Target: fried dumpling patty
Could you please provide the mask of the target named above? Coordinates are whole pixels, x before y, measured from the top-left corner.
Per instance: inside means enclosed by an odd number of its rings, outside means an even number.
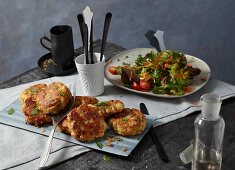
[[[75,98],[75,102],[73,107],[76,108],[74,107],[78,107],[82,104],[87,104],[85,105],[92,104],[97,104],[99,101],[97,98],[88,96],[76,96]]]
[[[70,131],[68,127],[68,123],[67,116],[62,120],[61,120],[57,126],[57,130],[58,130],[63,133],[70,135]]]
[[[96,107],[83,104],[78,107],[74,108],[67,116],[68,125],[71,136],[78,140],[79,141],[91,141],[104,136],[106,129],[107,125],[104,120],[104,116],[100,115],[99,111]]]
[[[46,114],[56,114],[63,110],[72,98],[72,95],[70,91],[67,86],[60,82],[53,82],[47,86],[46,90],[39,92],[37,96],[36,95],[36,100],[39,110],[43,111]]]
[[[144,130],[146,126],[147,121],[145,116],[143,113],[136,109],[132,108],[133,109],[127,108],[126,107],[123,111],[117,114],[116,114],[112,117],[108,121],[111,128],[118,134],[125,136],[132,136],[141,134]]]
[[[25,103],[25,102],[28,98],[32,98],[33,101],[35,101],[37,96],[39,92],[44,91],[46,91],[44,90],[48,87],[47,86],[46,84],[35,84],[37,85],[33,85],[28,88],[27,88],[23,91],[21,93],[19,97],[20,102],[23,104]]]
[[[75,98],[75,102],[73,108],[79,107],[82,104],[88,105],[89,104],[94,104],[98,103],[98,99],[94,97],[84,96],[76,96]],[[70,134],[69,127],[68,129],[68,124],[67,117],[66,117],[58,124],[57,129],[62,132],[68,134]]]
[[[51,124],[52,122],[51,118],[38,109],[37,103],[36,102],[36,98],[39,93],[47,88],[47,85],[43,84],[37,84],[32,86],[31,86],[23,91],[20,95],[19,99],[22,105],[22,111],[24,114],[26,123],[34,125],[40,127],[38,126],[42,126],[46,124]]]
[[[26,99],[25,103],[22,108],[23,113],[24,111],[25,119],[26,123],[31,124],[32,124],[38,127],[42,126],[46,124],[52,124],[52,120],[50,116],[47,115],[38,109],[35,101],[32,100],[32,98],[27,98],[29,99]]]
[[[100,110],[101,114],[103,114],[105,118],[106,118],[120,112],[125,108],[123,103],[119,100],[110,100],[108,101],[102,101],[96,104],[95,103],[95,107],[96,107]]]

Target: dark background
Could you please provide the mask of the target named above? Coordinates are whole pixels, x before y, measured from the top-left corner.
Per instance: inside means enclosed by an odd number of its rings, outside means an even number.
[[[86,5],[90,6],[94,13],[94,40],[102,37],[103,24],[105,15],[109,10],[113,14],[108,37],[108,41],[127,48],[150,47],[148,42],[144,35],[149,30],[160,30],[164,31],[164,40],[166,48],[181,51],[185,53],[193,55],[207,62],[212,71],[212,77],[235,85],[235,64],[234,60],[235,52],[235,0],[196,0],[192,1],[186,0],[97,0],[49,0],[45,1],[39,0],[0,0],[0,21],[1,25],[0,32],[0,83],[8,79],[36,66],[39,58],[47,52],[39,43],[39,39],[44,35],[49,36],[49,31],[52,26],[62,24],[67,24],[73,26],[74,43],[76,48],[81,46],[81,39],[76,15],[82,12]]]

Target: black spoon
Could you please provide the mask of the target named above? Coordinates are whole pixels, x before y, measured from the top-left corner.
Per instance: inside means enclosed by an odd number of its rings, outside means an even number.
[[[103,33],[102,42],[101,48],[100,63],[103,59],[103,55],[104,51],[107,38],[109,27],[112,16],[112,15],[109,11],[106,15],[104,25]]]
[[[84,47],[84,39],[83,28],[82,24],[84,23],[84,19],[82,14],[78,14],[77,17],[80,29],[81,36],[83,45]]]
[[[88,53],[88,29],[86,24],[84,22],[82,25],[83,29],[84,41],[84,51],[86,62],[85,64],[89,64]]]

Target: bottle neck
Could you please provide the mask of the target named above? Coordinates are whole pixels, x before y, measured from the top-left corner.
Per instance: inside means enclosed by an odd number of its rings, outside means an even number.
[[[222,117],[220,115],[216,117],[211,118],[213,117],[204,117],[201,113],[201,119],[207,121],[216,121],[220,119]]]
[[[203,118],[209,121],[211,121],[219,119],[219,114],[221,106],[222,103],[220,98],[216,95],[212,94],[206,94],[201,97],[202,109],[201,111],[202,115]]]

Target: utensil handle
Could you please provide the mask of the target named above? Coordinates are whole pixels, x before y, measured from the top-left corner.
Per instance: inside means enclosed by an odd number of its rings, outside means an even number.
[[[53,136],[56,128],[56,126],[54,126],[50,133],[50,134],[45,147],[43,152],[41,156],[41,162],[40,160],[39,168],[43,168],[45,165],[49,157],[50,152],[52,145]]]
[[[80,31],[83,45],[84,47],[84,37],[82,24],[84,23],[84,19],[82,14],[78,14],[77,17],[79,24]]]
[[[150,130],[150,135],[155,145],[155,146],[160,158],[165,162],[167,162],[165,163],[169,162],[168,156],[167,156],[163,147],[159,140],[157,135],[156,135],[153,127],[151,127]]]
[[[111,21],[112,15],[110,12],[106,14],[104,25],[103,34],[101,48],[100,63],[103,59],[103,55],[104,51],[107,38],[109,27]]]
[[[84,23],[81,25],[83,26],[84,40],[84,48],[85,60],[85,64],[89,64],[88,53],[88,29],[86,24]]]
[[[93,17],[91,21],[91,25],[90,38],[90,54],[91,64],[94,64],[93,49]]]
[[[86,6],[84,10],[83,9],[84,22],[87,26],[88,32],[88,53],[90,49],[89,50],[90,46],[90,39],[91,25],[91,21],[93,17],[93,13],[90,8],[89,6]]]
[[[163,147],[159,140],[159,139],[156,133],[155,132],[153,127],[151,127],[149,131],[150,131],[150,135],[155,145],[155,146],[160,158],[165,162],[167,162],[165,163],[169,162],[168,156],[167,156]],[[142,112],[147,115],[149,115],[149,113],[145,104],[144,103],[140,103],[140,108],[141,112]]]
[[[145,35],[145,36],[148,40],[151,46],[155,47],[158,52],[162,52],[161,51],[160,45],[158,39],[154,36],[155,32],[152,30],[148,30]]]

